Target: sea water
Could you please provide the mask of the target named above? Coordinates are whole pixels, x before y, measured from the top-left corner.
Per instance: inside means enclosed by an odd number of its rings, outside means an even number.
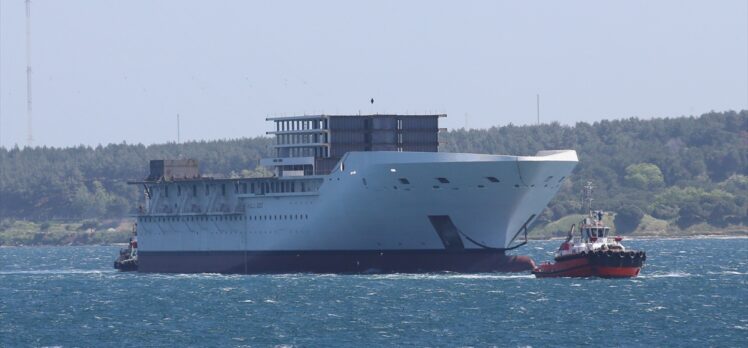
[[[0,347],[52,346],[71,347],[151,346],[155,347],[216,346],[531,346],[748,346],[748,239],[735,238],[721,239],[627,240],[627,246],[647,251],[648,258],[640,276],[634,279],[536,279],[528,273],[502,274],[278,275],[228,275],[210,274],[188,275],[120,273],[111,269],[118,247],[38,247],[0,248]],[[531,255],[536,261],[549,260],[559,241],[536,241],[513,252]]]

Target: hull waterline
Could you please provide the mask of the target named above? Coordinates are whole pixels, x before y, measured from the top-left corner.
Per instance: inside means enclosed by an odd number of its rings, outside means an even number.
[[[380,251],[300,251],[268,252],[233,251],[191,252],[187,251],[171,252],[140,252],[139,258],[140,264],[138,272],[178,273],[214,273],[237,274],[286,273],[404,273],[449,272],[475,273],[488,272],[524,272],[532,270],[536,265],[528,256],[519,256],[505,255],[503,251],[494,251],[482,250],[455,252],[447,252],[443,250],[403,250],[386,252]]]

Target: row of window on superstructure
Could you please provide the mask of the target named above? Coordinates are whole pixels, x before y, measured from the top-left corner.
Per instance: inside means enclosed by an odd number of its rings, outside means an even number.
[[[246,220],[255,221],[300,220],[308,220],[308,214],[281,214],[279,215],[253,215],[249,216],[235,215],[226,215],[208,216],[204,215],[194,216],[144,216],[137,218],[141,222],[170,222],[187,221],[191,222],[208,221],[241,221]]]
[[[289,193],[297,192],[297,188],[294,181],[262,181],[260,182],[242,183],[236,182],[233,186],[234,194],[244,194]],[[198,196],[198,186],[204,186],[204,195],[208,197],[211,193],[211,187],[215,186],[211,184],[200,185],[196,184],[189,185],[175,184],[177,197],[183,194],[183,187],[187,185],[187,189],[191,189],[191,194],[194,198]],[[304,182],[300,180],[298,190],[300,192],[306,192],[308,185]],[[223,183],[219,186],[222,197],[227,195],[227,184]],[[164,197],[169,197],[171,185],[163,185]]]
[[[209,216],[203,215],[193,216],[188,215],[184,216],[144,216],[137,218],[142,222],[172,222],[187,221],[191,222],[208,221],[241,221],[246,220],[246,216],[238,215],[223,215]]]
[[[315,133],[311,134],[280,134],[276,135],[276,144],[280,145],[301,144],[324,143],[328,142],[327,134],[323,133]]]
[[[327,129],[327,120],[322,118],[318,119],[296,120],[276,120],[276,131],[294,131],[299,130],[322,129]]]
[[[260,221],[281,220],[308,220],[308,214],[282,214],[280,215],[253,215],[249,216],[249,221]]]
[[[300,147],[282,148],[277,148],[277,157],[329,157],[329,152],[327,146],[321,145],[319,146]]]

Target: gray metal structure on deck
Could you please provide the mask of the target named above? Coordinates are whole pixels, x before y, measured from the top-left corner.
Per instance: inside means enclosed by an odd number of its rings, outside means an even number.
[[[275,131],[266,132],[276,137],[275,149],[276,157],[261,160],[262,165],[274,167],[278,176],[325,175],[329,173],[342,156],[349,152],[360,151],[434,152],[438,152],[438,118],[447,116],[442,114],[422,115],[373,114],[375,115],[315,115],[284,117],[271,117],[266,120],[275,122]]]

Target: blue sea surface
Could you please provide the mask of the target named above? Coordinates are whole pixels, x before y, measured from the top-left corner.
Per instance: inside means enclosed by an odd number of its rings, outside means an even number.
[[[628,240],[627,246],[648,251],[647,263],[639,278],[631,279],[536,279],[528,273],[520,274],[266,275],[187,275],[119,273],[111,269],[118,247],[36,247],[0,248],[0,347],[54,346],[73,347],[146,346],[150,347],[261,346],[544,346],[668,346],[691,347],[714,346],[748,346],[748,239],[704,239]],[[559,241],[535,241],[514,252],[532,256],[536,261],[549,260]]]

